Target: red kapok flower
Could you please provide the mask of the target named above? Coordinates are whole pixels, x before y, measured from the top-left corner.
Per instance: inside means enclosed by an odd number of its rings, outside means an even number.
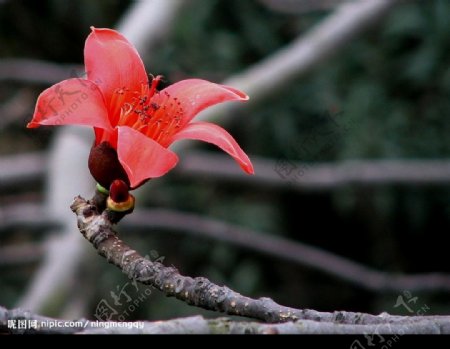
[[[115,179],[122,180],[133,189],[150,179],[164,175],[178,163],[178,156],[167,148],[174,142],[181,139],[196,139],[215,144],[234,158],[245,172],[253,174],[253,167],[248,157],[229,133],[220,127],[211,123],[191,121],[198,113],[210,106],[227,101],[244,101],[249,98],[246,94],[230,87],[198,79],[183,80],[158,92],[157,85],[162,77],[158,76],[149,80],[142,61],[136,49],[119,33],[110,29],[93,28],[86,41],[84,53],[87,79],[78,78],[65,80],[47,89],[39,96],[33,118],[27,127],[31,128],[43,125],[55,125],[72,124],[93,126],[95,131],[95,142],[90,154],[89,167],[92,175],[103,187],[108,188]]]

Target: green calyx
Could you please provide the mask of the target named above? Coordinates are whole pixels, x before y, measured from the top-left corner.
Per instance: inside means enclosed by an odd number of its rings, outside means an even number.
[[[108,190],[102,186],[98,183],[97,182],[96,187],[97,191],[105,195],[109,195],[109,190]]]

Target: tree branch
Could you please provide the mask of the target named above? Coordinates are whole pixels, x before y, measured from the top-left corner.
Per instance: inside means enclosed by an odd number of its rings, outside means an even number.
[[[152,210],[137,210],[121,223],[122,228],[132,231],[147,230],[151,228],[155,229],[176,230],[185,233],[208,238],[229,243],[255,251],[269,255],[311,268],[345,281],[362,288],[375,292],[384,292],[393,291],[400,292],[404,290],[415,291],[450,291],[450,275],[438,273],[410,274],[394,274],[378,270],[314,246],[284,238],[276,234],[267,234],[213,219],[193,214],[178,212],[172,210],[154,209]]]
[[[123,323],[113,322],[99,322],[83,319],[77,320],[64,324],[65,320],[46,317],[35,314],[19,309],[9,310],[0,306],[0,334],[5,333],[21,334],[25,333],[54,334],[193,334],[363,334],[369,336],[377,336],[389,334],[397,335],[412,334],[446,334],[450,333],[448,325],[449,317],[443,318],[430,317],[416,321],[414,318],[407,318],[407,321],[383,324],[346,324],[305,320],[273,324],[268,324],[256,322],[238,321],[233,321],[227,318],[206,319],[201,316],[195,316],[155,322],[141,321]],[[13,324],[17,325],[24,320],[36,321],[36,329],[28,327],[28,322],[26,328],[11,328]],[[384,338],[377,337],[376,343],[381,342]],[[48,326],[53,323],[53,327]]]
[[[41,244],[33,243],[22,243],[20,244],[0,247],[0,267],[3,267],[12,265],[16,266],[21,265],[26,265],[30,263],[34,263],[40,260],[44,253],[45,249]]]
[[[84,70],[82,66],[73,64],[68,65],[58,64],[41,60],[27,59],[21,59],[16,58],[12,59],[4,59],[0,60],[0,81],[17,81],[28,84],[39,84],[50,85],[72,77],[82,76]]]
[[[225,222],[194,214],[162,209],[138,209],[120,224],[122,229],[129,230],[129,234],[152,230],[158,232],[167,230],[228,243],[314,269],[372,292],[400,292],[404,290],[425,292],[450,291],[450,275],[439,273],[407,274],[395,274],[378,270],[314,246],[284,238],[276,234],[267,234],[241,227]],[[45,212],[39,206],[31,204],[17,204],[0,210],[0,231],[7,231],[18,227],[39,232],[43,229],[58,228],[57,222],[47,218]],[[42,254],[36,254],[32,261]],[[19,258],[9,259],[19,262]]]
[[[41,205],[29,203],[25,204],[21,203],[4,207],[0,207],[0,232],[10,231],[14,229],[25,229],[42,235],[47,231],[52,229],[61,228],[61,224],[56,221],[51,219],[46,211],[42,209]]]
[[[276,52],[251,66],[247,69],[227,79],[223,83],[246,92],[251,98],[249,102],[256,104],[287,86],[295,79],[310,72],[332,56],[346,47],[353,40],[388,14],[393,7],[398,4],[401,0],[371,0],[369,1],[354,1],[346,3],[339,7],[331,14],[310,30]],[[244,105],[234,104],[222,104],[203,111],[195,120],[216,121],[226,116],[227,121],[234,115],[239,115],[239,113],[231,113],[232,110],[248,108],[248,104]],[[175,150],[182,146],[175,145]]]
[[[174,174],[184,177],[199,178],[209,178],[213,180],[222,180],[231,181],[248,185],[276,188],[286,188],[300,190],[328,190],[349,185],[370,186],[399,184],[404,185],[446,185],[450,183],[450,161],[446,159],[419,159],[371,160],[346,160],[339,162],[310,163],[290,161],[294,169],[305,169],[303,175],[295,177],[295,180],[284,178],[277,172],[277,161],[266,158],[252,156],[252,162],[256,172],[256,176],[246,176],[226,155],[216,154],[200,151],[193,151],[185,154],[183,158],[174,170]],[[0,157],[0,190],[20,187],[31,182],[42,181],[47,169],[47,155],[38,152],[4,157]]]
[[[25,185],[29,186],[38,182],[42,182],[47,169],[47,157],[44,153],[38,152],[33,153],[26,153],[0,157],[0,190],[14,190],[20,188]]]
[[[123,33],[134,45],[138,52],[144,53],[155,47],[167,35],[171,28],[173,22],[180,11],[189,2],[185,0],[153,0],[151,1],[141,1],[136,3],[129,7],[128,11],[124,14],[117,26],[119,31]]]
[[[71,127],[62,127],[57,131],[55,140],[50,150],[50,159],[47,174],[47,196],[46,206],[49,212],[55,215],[55,219],[63,226],[58,232],[59,237],[52,239],[44,262],[34,276],[19,305],[26,308],[38,311],[57,294],[59,298],[64,298],[70,281],[84,255],[83,247],[78,236],[74,234],[70,212],[66,212],[65,203],[73,198],[73,192],[86,193],[93,191],[94,184],[85,163],[92,143],[92,131],[87,129],[75,130]],[[117,29],[137,47],[142,47],[146,44],[148,50],[150,45],[158,41],[153,38],[161,39],[162,33],[160,27],[169,28],[175,17],[176,10],[180,7],[174,1],[142,1],[133,3]],[[152,5],[161,7],[166,2],[166,11],[164,17],[165,23],[158,21],[159,28],[148,22],[152,20],[147,17],[159,13],[152,10]],[[132,9],[145,7],[147,16],[143,16],[139,11]],[[67,72],[75,71],[65,69],[64,79],[68,78]],[[136,31],[140,27],[142,31]]]
[[[5,128],[29,114],[33,107],[35,97],[28,88],[23,88],[16,93],[7,101],[0,106],[0,131],[3,131]],[[1,61],[0,64],[1,67]]]
[[[441,326],[450,326],[450,317],[436,316],[425,317],[421,316],[414,317],[392,316],[385,313],[377,316],[368,314],[345,312],[325,313],[307,309],[296,309],[279,305],[269,298],[254,299],[241,295],[225,286],[219,286],[202,277],[195,278],[183,276],[173,267],[167,267],[156,261],[152,261],[142,256],[117,237],[117,235],[107,217],[106,211],[100,214],[94,205],[79,196],[77,196],[71,206],[72,211],[76,214],[78,227],[83,236],[94,246],[100,255],[106,258],[108,262],[116,266],[131,279],[153,287],[170,297],[175,297],[189,304],[209,310],[224,312],[231,315],[237,315],[273,323],[301,320],[310,320],[346,324],[399,324],[411,322],[418,322],[423,320],[434,321]]]
[[[281,172],[277,172],[278,165],[276,160],[264,158],[252,157],[256,175],[251,177],[243,175],[237,166],[224,155],[214,154],[203,152],[191,152],[184,154],[183,159],[175,169],[175,173],[186,176],[227,180],[258,186],[304,190],[327,190],[348,185],[371,185],[369,186],[400,184],[411,185],[450,184],[450,161],[446,159],[417,159],[369,160],[359,159],[336,162],[308,163],[288,160],[292,170],[291,176]],[[302,169],[303,175],[294,176],[295,171]]]
[[[94,185],[86,165],[86,161],[90,148],[89,143],[82,138],[80,130],[74,127],[64,127],[62,132],[58,132],[53,144],[54,150],[48,158],[46,171],[47,179],[47,194],[45,206],[48,217],[58,224],[57,230],[49,232],[45,242],[46,252],[41,264],[34,274],[27,288],[19,301],[17,306],[35,311],[43,311],[44,307],[55,300],[55,295],[59,295],[63,299],[62,295],[70,289],[69,283],[76,271],[77,262],[83,259],[85,247],[80,241],[79,237],[74,232],[73,222],[71,212],[62,206],[61,201],[65,200],[69,201],[74,196],[69,193],[77,189],[79,193],[88,193],[93,191]],[[77,155],[72,152],[76,151]]]
[[[318,11],[330,10],[344,3],[349,2],[355,0],[259,0],[259,2],[271,10],[282,13],[291,15],[296,14],[303,14],[311,12]]]

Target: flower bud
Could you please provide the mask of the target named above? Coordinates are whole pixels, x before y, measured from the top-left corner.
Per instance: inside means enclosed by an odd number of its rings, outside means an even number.
[[[107,142],[103,142],[97,145],[94,145],[91,149],[88,162],[88,166],[92,176],[104,188],[109,188],[113,181],[117,179],[122,180],[129,188],[129,180],[125,171],[119,161],[116,150]]]
[[[109,195],[106,201],[107,213],[108,217],[112,223],[116,223],[120,221],[125,215],[130,213],[134,210],[135,200],[134,196],[129,193],[129,188],[127,184],[121,180],[119,179],[113,181],[110,187]]]

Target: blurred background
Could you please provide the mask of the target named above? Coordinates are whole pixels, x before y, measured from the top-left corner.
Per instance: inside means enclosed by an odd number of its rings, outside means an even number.
[[[447,236],[450,232],[450,2],[446,0],[412,1],[390,1],[234,0],[147,1],[145,9],[132,13],[143,2],[121,1],[2,0],[0,10],[0,305],[10,308],[20,306],[56,317],[122,320],[163,319],[196,314],[218,316],[165,297],[150,288],[130,283],[126,276],[99,256],[77,231],[75,218],[68,207],[76,194],[91,195],[94,186],[87,172],[87,152],[93,138],[90,130],[54,128],[26,129],[38,94],[53,83],[82,74],[83,48],[90,26],[118,28],[137,45],[149,73],[164,75],[167,84],[191,77],[229,83],[251,95],[249,103],[207,114],[232,134],[254,162],[256,176],[245,176],[232,160],[212,146],[188,141],[179,146],[181,165],[163,178],[154,180],[138,193],[138,211],[118,224],[122,238],[141,253],[178,268],[183,275],[203,276],[251,297],[267,296],[287,306],[325,311],[339,310],[402,314],[448,314],[450,285]],[[281,53],[295,58],[284,62],[275,60]]]

